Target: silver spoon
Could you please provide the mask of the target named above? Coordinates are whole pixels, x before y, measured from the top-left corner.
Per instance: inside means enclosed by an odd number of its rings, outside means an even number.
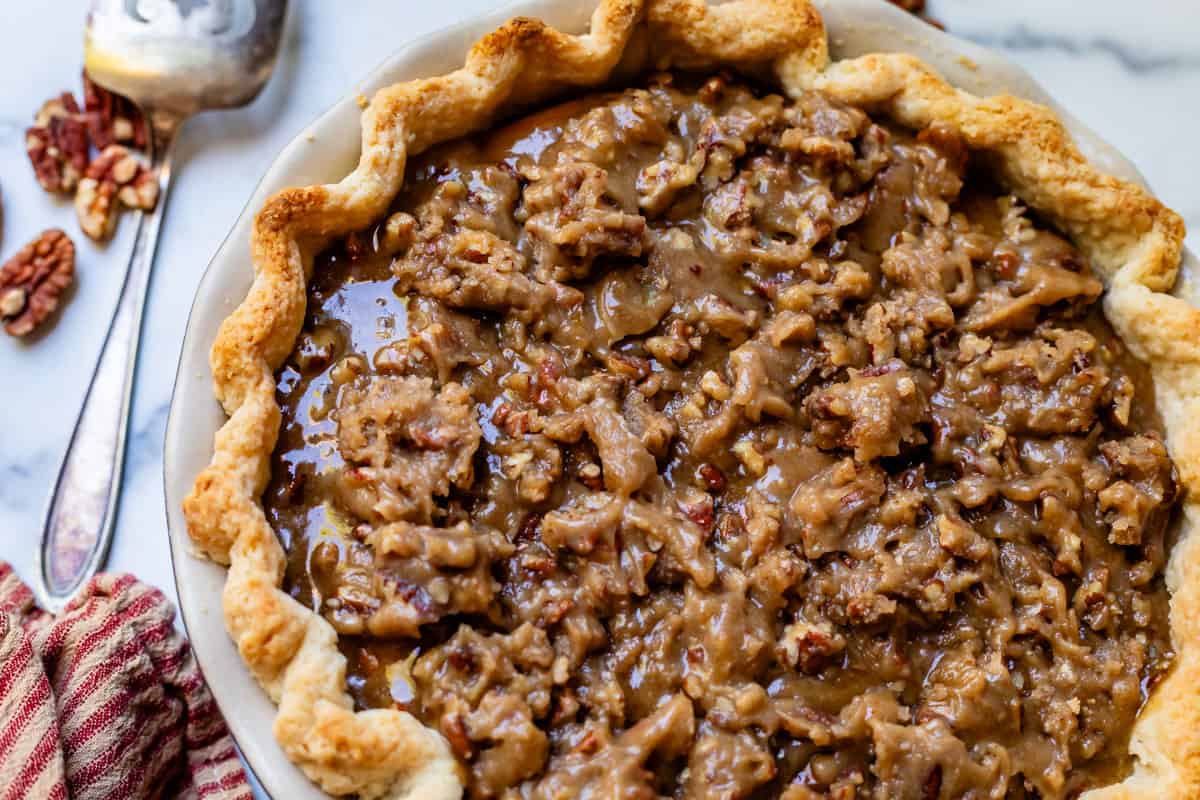
[[[250,102],[265,85],[274,67],[286,15],[287,0],[91,0],[85,35],[85,67],[93,81],[138,103],[146,118],[150,134],[152,169],[157,171],[160,187],[158,206],[140,218],[121,294],[46,510],[40,554],[40,599],[44,607],[56,613],[99,568],[107,556],[116,519],[135,366],[146,291],[170,181],[172,147],[181,124],[198,111],[235,108]]]

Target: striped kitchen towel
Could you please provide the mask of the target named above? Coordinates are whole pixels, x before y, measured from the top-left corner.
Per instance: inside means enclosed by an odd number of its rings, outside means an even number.
[[[162,593],[128,575],[100,574],[56,618],[36,607],[32,594],[7,563],[0,561],[0,800],[49,799],[56,800],[140,800],[144,798],[187,798],[197,800],[251,800],[251,792],[230,736],[185,639],[173,628],[174,608]]]

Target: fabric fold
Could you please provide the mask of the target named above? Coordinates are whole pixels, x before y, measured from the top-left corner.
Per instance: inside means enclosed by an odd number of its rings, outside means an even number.
[[[7,563],[0,562],[0,721],[0,800],[56,798],[63,800],[137,800],[164,797],[204,800],[252,800],[251,791],[232,739],[184,637],[173,627],[175,608],[161,591],[127,574],[100,574],[56,618],[37,607],[32,593]]]

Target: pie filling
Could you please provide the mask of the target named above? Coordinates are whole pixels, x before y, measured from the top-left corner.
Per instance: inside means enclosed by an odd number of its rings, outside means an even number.
[[[523,798],[1065,797],[1127,775],[1129,733],[1138,710],[1172,658],[1163,573],[1176,486],[1147,376],[1099,314],[1101,286],[1083,256],[988,179],[987,160],[945,125],[911,133],[810,92],[792,102],[727,78],[656,75],[636,89],[580,99],[415,159],[390,217],[318,257],[303,334],[277,380],[284,421],[264,506],[289,555],[285,589],[332,623],[348,661],[348,686],[359,707],[402,707],[447,738],[471,796]]]

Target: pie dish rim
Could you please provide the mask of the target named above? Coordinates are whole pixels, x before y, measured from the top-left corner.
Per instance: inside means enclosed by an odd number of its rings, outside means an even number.
[[[283,724],[276,722],[276,732],[282,732],[293,757],[298,757],[302,760],[308,759],[308,766],[314,775],[325,778],[331,788],[341,788],[348,785],[344,782],[344,771],[337,763],[340,758],[337,752],[337,745],[347,745],[347,740],[337,738],[347,732],[343,725],[344,720],[336,720],[327,724],[328,720],[317,724],[310,720],[300,723],[302,736],[290,735],[296,733],[296,728],[289,733],[288,722],[295,724],[295,709],[292,715]],[[452,776],[452,763],[446,763],[444,759],[450,759],[443,746],[438,757],[433,759],[434,763],[438,764],[437,769],[422,771],[422,780],[427,780],[431,783],[419,784],[408,784],[407,778],[397,781],[388,776],[378,777],[379,773],[388,771],[387,767],[370,766],[363,772],[355,772],[354,780],[358,781],[358,788],[368,793],[373,792],[378,792],[384,796],[406,796],[402,790],[406,786],[413,790],[413,794],[408,796],[440,796],[450,789],[450,796],[455,793],[448,776]],[[214,498],[228,500],[230,491],[242,493],[241,501],[249,497],[254,504],[253,481],[259,478],[255,475],[246,475],[243,470],[241,474],[237,469],[225,469],[222,475],[218,475],[223,470],[218,470],[209,476],[217,475],[220,480],[209,486],[209,490],[204,499],[198,501],[194,501],[190,507],[190,514],[194,522],[198,519],[200,527],[207,525],[211,528],[214,523],[211,518],[219,511],[225,512],[216,516],[226,519],[230,518],[229,511],[240,511],[233,505],[222,505],[221,501],[214,501]],[[168,456],[167,461],[168,505],[168,512],[172,520],[172,541],[173,555],[176,566],[176,580],[179,584],[181,601],[185,598],[184,582],[179,581],[180,569],[179,564],[180,558],[188,558],[184,551],[194,548],[194,542],[187,542],[187,534],[182,525],[179,515],[179,504],[172,500],[172,494],[177,501],[181,496],[182,492],[177,488],[173,490],[173,482],[175,486],[181,481],[185,483],[191,480],[192,474],[180,475],[178,469],[172,477],[172,465],[176,459],[171,458],[174,444],[177,453],[180,439],[179,417],[176,413],[176,406],[179,400],[179,390],[176,386],[176,394],[172,416],[168,428]],[[1188,759],[1179,765],[1164,764],[1160,762],[1153,762],[1159,766],[1159,775],[1164,776],[1164,781],[1156,784],[1139,783],[1138,787],[1130,788],[1130,793],[1135,788],[1140,791],[1155,786],[1163,789],[1174,787],[1176,796],[1186,796],[1190,792],[1195,792],[1196,788],[1200,782],[1200,766],[1194,766],[1188,770],[1190,765],[1194,764],[1197,757],[1195,742],[1189,745],[1185,741],[1183,746],[1187,748]],[[1196,342],[1196,336],[1189,337],[1185,336],[1177,337],[1173,336],[1169,338],[1161,337],[1154,344],[1166,355],[1155,353],[1161,357],[1171,357],[1176,360],[1185,361],[1189,360],[1195,361],[1194,353],[1200,350],[1200,343]],[[271,631],[262,630],[262,626],[250,626],[255,630],[242,630],[242,641],[251,652],[257,652],[260,657],[266,652],[269,658],[281,658],[280,654],[270,655],[272,646],[278,651],[278,638],[272,644]],[[270,441],[266,441],[265,446],[261,431],[258,440],[243,439],[234,445],[233,450],[226,449],[226,456],[233,455],[246,456],[249,451],[258,452],[260,456],[265,449],[265,457],[269,457],[274,437],[269,437]],[[530,36],[537,37],[526,30],[518,30],[515,35],[510,32],[508,43],[491,54],[496,59],[501,59],[511,54],[509,47],[521,47],[521,41],[528,43]],[[1194,643],[1199,634],[1194,630],[1196,623],[1195,617],[1200,611],[1200,601],[1198,601],[1195,608],[1189,606],[1185,613],[1176,613],[1184,618],[1190,634],[1186,639]],[[760,6],[775,7],[782,6],[789,7],[794,11],[802,12],[807,7],[802,0],[761,0],[754,5]],[[1175,559],[1172,559],[1172,569],[1178,577],[1182,577],[1183,572],[1193,572],[1200,567],[1195,561],[1200,561],[1200,555],[1195,555],[1191,558],[1178,560],[1187,562],[1176,569]],[[325,675],[328,679],[329,664],[318,663],[310,669],[295,669],[291,671],[299,675],[311,673],[309,680],[300,680],[300,686],[312,681],[312,676],[326,670]],[[299,658],[311,657],[313,653],[304,650],[324,650],[326,642],[318,642],[319,646],[313,644],[322,634],[309,631],[304,635],[312,640],[310,648],[301,649]],[[1196,708],[1195,697],[1192,703],[1181,703],[1171,707],[1188,712],[1187,720],[1200,720],[1200,709]],[[1126,796],[1122,787],[1127,787],[1130,782],[1100,790],[1087,796]],[[677,10],[681,7],[692,7],[688,0],[652,0],[652,5],[656,7],[676,6]],[[219,356],[214,363],[217,374],[229,374],[227,370],[230,357],[235,361],[240,359],[241,355],[235,354],[231,355],[227,354],[226,359],[222,362]],[[605,0],[603,7],[613,10],[632,5],[637,5],[635,0]],[[430,751],[421,750],[420,757],[423,761],[431,753],[438,752],[438,745],[436,741],[417,742],[421,748],[432,747]],[[244,344],[253,337],[242,336],[229,338],[230,347],[237,350],[244,350]],[[265,379],[270,387],[270,403],[274,406],[274,380],[271,376],[275,369],[268,369],[265,374]],[[397,712],[361,712],[371,716],[371,720],[375,723],[383,722],[379,717],[384,715],[395,714]],[[1182,314],[1185,323],[1200,313],[1194,308],[1176,309],[1188,312]],[[276,205],[275,213],[293,213],[299,210],[295,203],[290,203],[286,210]],[[324,732],[324,739],[319,735],[316,739],[323,739],[317,744],[322,746],[312,747],[312,733],[318,728]],[[1178,229],[1172,232],[1169,220],[1166,226],[1166,235],[1176,234],[1177,239],[1182,236],[1182,224],[1178,225]],[[242,587],[258,585],[262,585],[263,575],[257,577],[251,576],[251,583],[238,584]],[[1194,470],[1180,470],[1185,472],[1190,471],[1190,475],[1184,474],[1184,480],[1188,481],[1190,486],[1194,486],[1195,477]],[[227,254],[229,243],[228,240],[215,260],[215,263],[223,257],[229,258]],[[294,337],[288,339],[287,346],[277,358],[281,360],[287,355]],[[319,619],[317,615],[305,609],[305,613],[313,619],[305,621],[308,629],[312,627],[310,621]],[[1195,668],[1195,657],[1189,663],[1189,675],[1200,671]],[[450,29],[442,36],[455,35],[461,36],[461,25],[459,30]],[[1067,125],[1072,125],[1073,119],[1060,111],[1058,114],[1063,118]],[[304,288],[301,283],[300,292],[300,314],[302,319],[302,301],[304,301]],[[1073,126],[1073,133],[1087,142],[1087,132],[1075,131]],[[1151,271],[1148,275],[1152,281],[1163,279],[1158,273]],[[193,339],[193,318],[188,325],[188,339]],[[499,12],[489,19],[503,19],[509,13]],[[402,730],[407,737],[411,726],[399,726],[396,730]],[[386,72],[395,67],[390,62],[377,75],[377,79],[380,73]],[[1190,440],[1195,439],[1195,432],[1185,432],[1193,435],[1183,435],[1190,445]],[[216,542],[216,555],[221,556],[222,542]],[[185,616],[192,616],[187,607],[193,603],[184,602]],[[542,2],[542,4],[525,4],[528,5],[565,5],[552,2]],[[1195,551],[1195,536],[1190,540],[1190,551]],[[869,88],[857,88],[852,87],[846,90],[859,91],[869,91]],[[265,757],[277,759],[277,753],[264,753]],[[899,76],[883,74],[882,79],[895,79]],[[1139,192],[1128,186],[1124,186],[1123,191],[1132,191],[1135,195]],[[1130,780],[1147,777],[1136,772]],[[1194,517],[1195,509],[1189,506],[1188,517]],[[1150,198],[1148,202],[1152,206],[1160,206],[1157,201]],[[269,673],[266,677],[266,684],[270,685],[273,679]],[[272,300],[279,300],[282,293],[272,294]],[[184,362],[180,364],[180,379],[185,368]],[[1189,447],[1188,452],[1193,453],[1200,452],[1200,450]],[[1176,456],[1176,462],[1181,461],[1176,452],[1172,449],[1172,456]],[[337,714],[336,709],[332,709],[332,716],[339,717],[344,715]],[[1200,377],[1197,377],[1193,386],[1200,386]],[[203,284],[196,303],[202,297],[204,288]],[[263,380],[263,375],[258,373],[255,380]],[[402,56],[397,54],[392,61],[401,60]],[[246,214],[239,224],[246,225]],[[283,692],[283,700],[287,703],[287,692]],[[874,76],[869,83],[874,83],[879,76]],[[224,302],[228,306],[230,301],[227,296]],[[1192,365],[1186,365],[1192,367],[1192,372],[1196,373],[1196,368]],[[255,384],[254,389],[259,390],[262,386]],[[1195,646],[1189,650],[1195,656]],[[256,608],[256,613],[262,612],[263,608]],[[231,403],[232,407],[238,407],[239,403]],[[217,527],[229,524],[225,523],[217,523]],[[258,766],[259,759],[251,759]],[[285,658],[287,663],[292,662],[292,658]],[[261,190],[257,193],[261,196],[266,192]],[[229,386],[227,384],[226,388],[227,402]],[[1116,162],[1120,163],[1120,156],[1116,156]],[[1111,168],[1111,164],[1106,161],[1105,166]],[[410,739],[410,744],[416,741],[415,737]],[[1195,326],[1191,325],[1188,330],[1195,330]],[[264,363],[260,363],[259,367],[269,366]],[[483,26],[487,23],[479,23],[475,26]],[[251,210],[253,205],[247,207],[247,212]],[[1189,459],[1189,463],[1193,463],[1196,459]],[[313,199],[309,196],[304,203]],[[214,485],[217,492],[211,492]],[[293,608],[286,613],[294,613]],[[376,742],[376,744],[386,744],[386,742]],[[258,428],[271,427],[259,425]],[[1177,548],[1176,554],[1183,548]],[[259,727],[259,736],[263,728]],[[419,736],[424,735],[419,732],[415,733]],[[1139,796],[1137,793],[1127,796]],[[269,687],[277,689],[278,685]],[[1159,380],[1156,374],[1156,385]],[[292,196],[294,200],[300,196]],[[267,224],[275,224],[269,220]],[[941,36],[946,40],[950,37]],[[1160,691],[1155,698],[1160,697]],[[210,546],[215,542],[209,541]],[[234,726],[235,730],[241,726]],[[1175,247],[1179,246],[1176,240]],[[256,558],[261,554],[256,553]],[[939,42],[944,46],[945,42]],[[247,446],[250,451],[245,450]],[[918,101],[920,96],[918,91]],[[1187,353],[1182,352],[1187,349]]]

